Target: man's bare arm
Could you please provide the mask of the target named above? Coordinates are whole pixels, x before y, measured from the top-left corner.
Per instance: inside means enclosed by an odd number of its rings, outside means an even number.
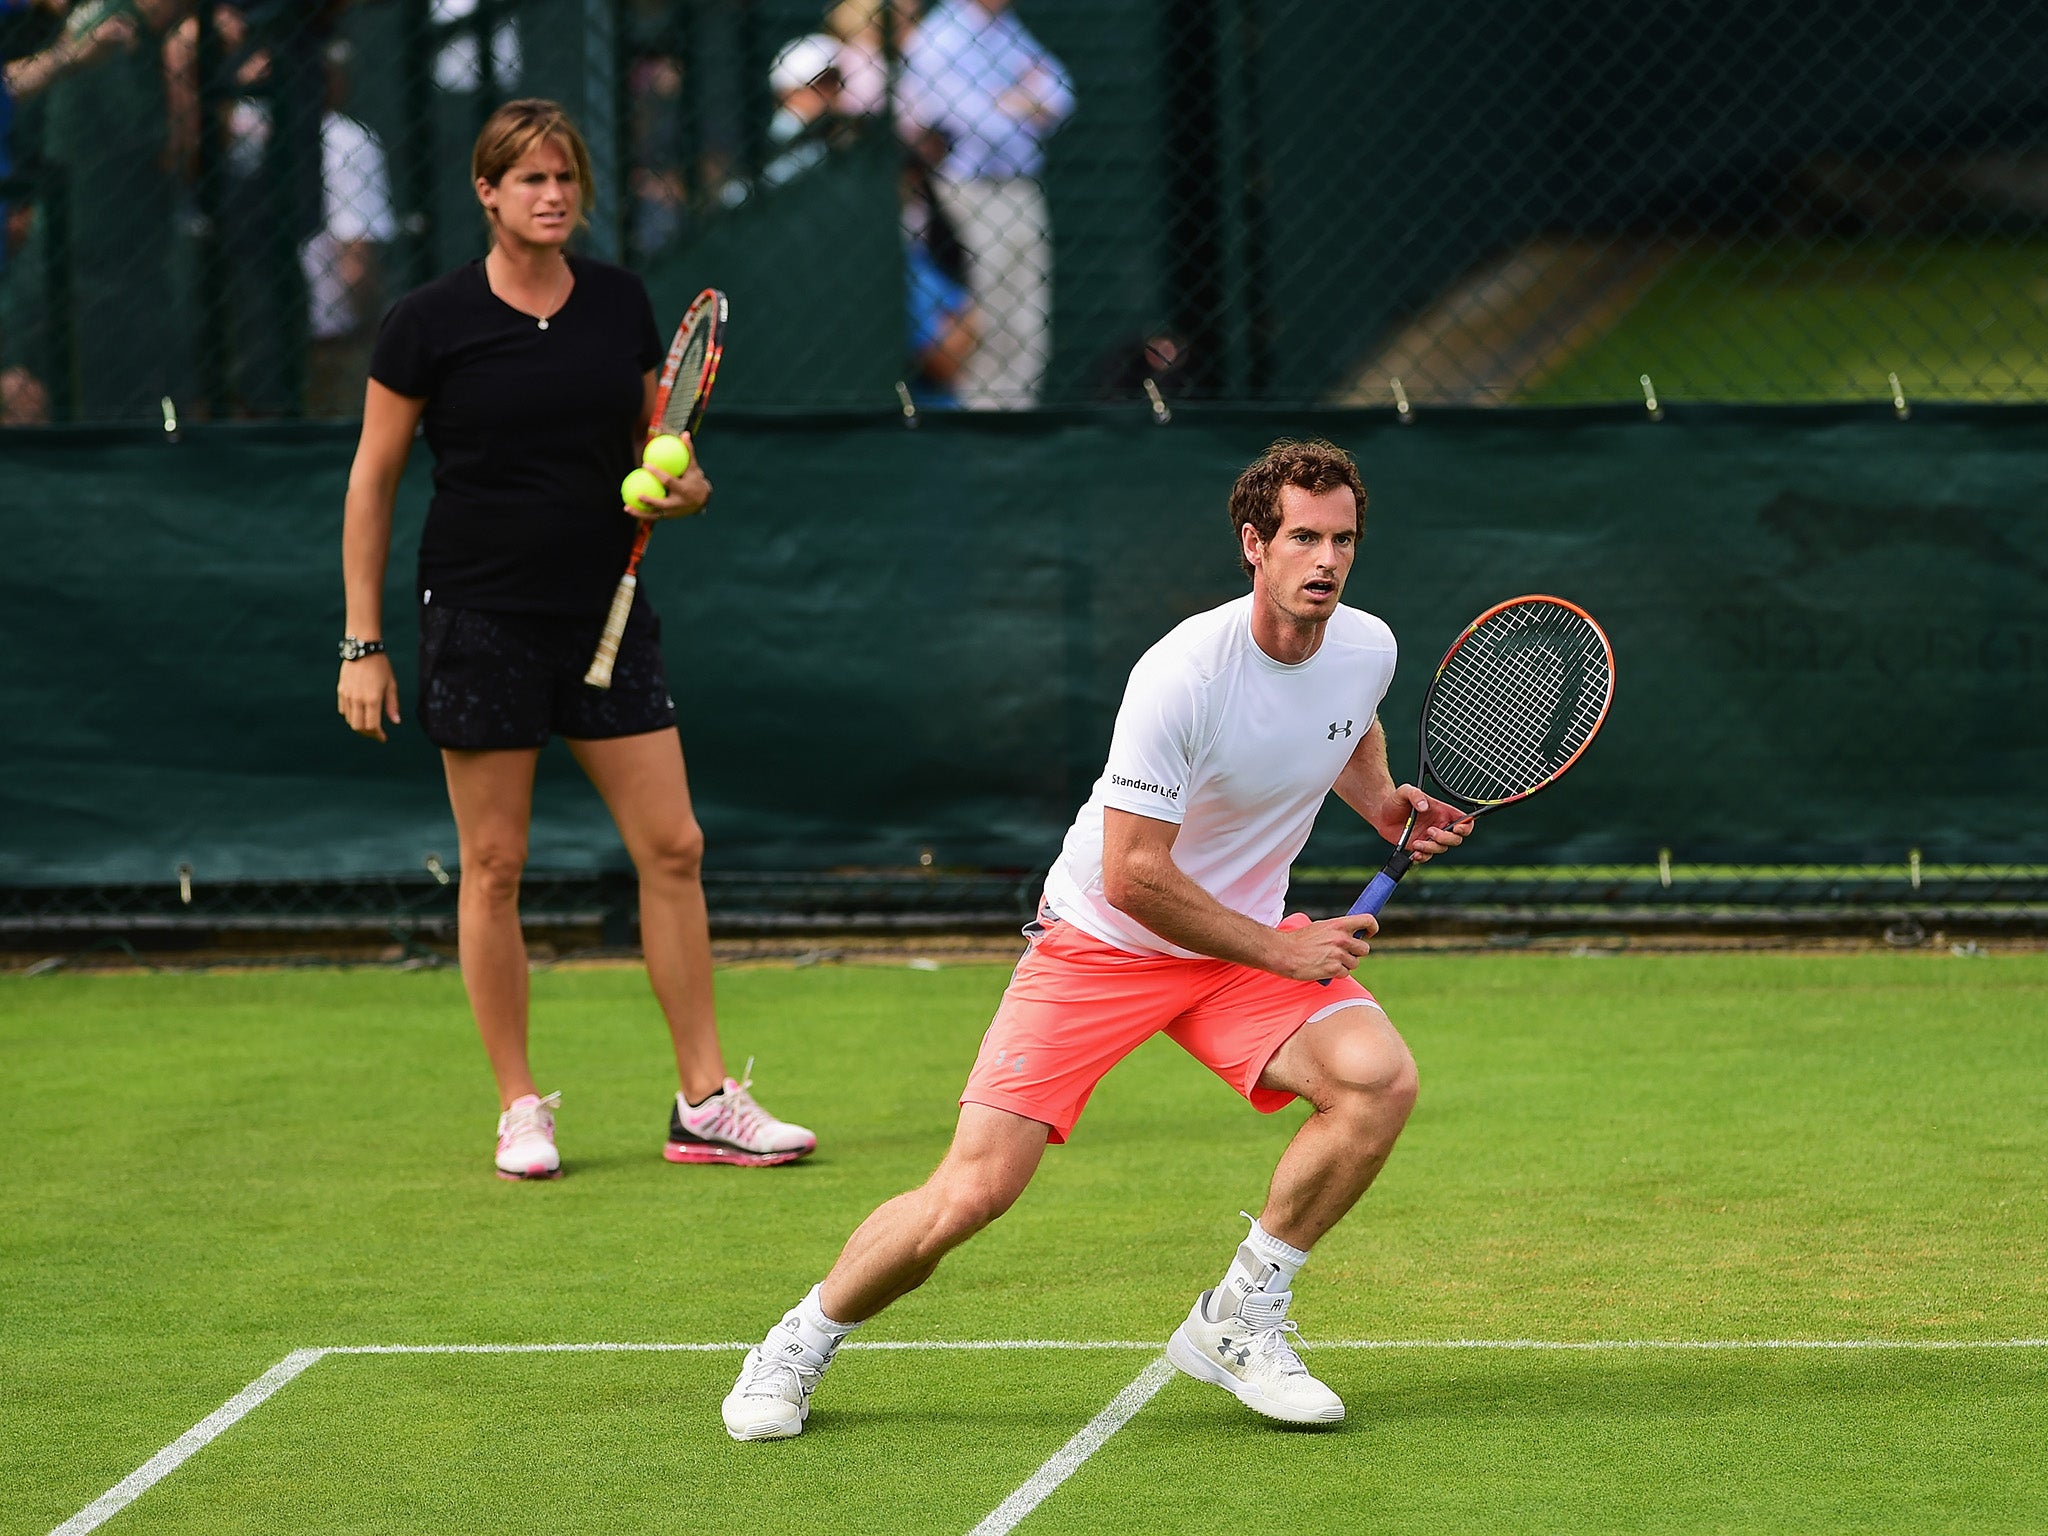
[[[1348,974],[1369,949],[1364,937],[1376,931],[1377,923],[1366,917],[1330,919],[1287,930],[1270,928],[1223,906],[1185,874],[1171,858],[1178,825],[1111,808],[1104,808],[1103,893],[1110,904],[1168,942],[1197,953],[1301,980],[1321,980]]]
[[[1390,844],[1398,843],[1412,807],[1416,812],[1416,827],[1408,848],[1417,864],[1459,845],[1472,830],[1471,817],[1442,801],[1429,798],[1417,786],[1396,784],[1389,769],[1384,729],[1376,716],[1370,729],[1360,741],[1333,786],[1335,793]]]

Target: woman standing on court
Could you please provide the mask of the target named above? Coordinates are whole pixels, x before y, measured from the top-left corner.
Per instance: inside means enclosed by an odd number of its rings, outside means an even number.
[[[621,505],[618,483],[638,462],[665,348],[638,276],[565,249],[594,193],[588,152],[575,126],[552,101],[509,102],[486,121],[472,155],[472,177],[492,237],[488,254],[406,295],[387,314],[374,351],[360,440],[349,478],[342,545],[347,609],[337,707],[354,731],[380,741],[400,718],[397,680],[382,644],[382,593],[395,497],[415,428],[421,425],[435,460],[434,493],[419,548],[419,723],[441,752],[460,844],[459,951],[466,991],[501,1094],[496,1166],[504,1178],[549,1178],[561,1171],[551,1112],[560,1095],[540,1096],[528,1063],[528,966],[517,906],[539,750],[559,733],[606,803],[638,872],[642,937],[650,981],[672,1036],[680,1081],[665,1154],[672,1162],[784,1163],[813,1150],[813,1133],[771,1117],[725,1069],[715,1026],[701,850],[654,614],[636,598],[608,691],[582,682],[638,525]],[[644,516],[664,518],[699,512],[712,489],[695,460]]]

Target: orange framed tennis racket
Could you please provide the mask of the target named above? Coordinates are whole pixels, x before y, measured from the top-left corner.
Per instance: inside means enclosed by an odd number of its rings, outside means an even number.
[[[720,363],[729,303],[723,291],[707,288],[692,302],[674,336],[658,380],[648,438],[666,434],[690,434],[693,450],[696,432],[704,416]],[[593,687],[610,687],[617,653],[637,590],[637,572],[654,524],[642,519],[625,571],[617,587],[597,649],[583,681]]]
[[[1583,608],[1560,598],[1531,594],[1490,607],[1463,630],[1440,661],[1421,710],[1418,785],[1427,777],[1441,799],[1472,818],[1526,799],[1552,784],[1580,759],[1608,716],[1614,693],[1614,652],[1604,630]],[[1378,915],[1413,862],[1408,847],[1416,821],[1412,811],[1393,854],[1347,913]]]

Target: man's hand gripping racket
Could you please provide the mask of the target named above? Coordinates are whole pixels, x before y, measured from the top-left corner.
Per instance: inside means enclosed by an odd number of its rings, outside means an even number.
[[[664,433],[690,437],[694,453],[694,435],[704,416],[720,362],[728,307],[726,296],[717,289],[706,289],[693,301],[674,336],[658,380],[652,416],[647,427],[649,440]],[[637,590],[637,571],[654,523],[643,519],[636,536],[626,569],[616,589],[604,628],[584,682],[599,688],[610,687],[618,650]]]
[[[1437,792],[1430,821],[1455,825],[1527,798],[1553,783],[1578,761],[1607,718],[1614,692],[1614,655],[1605,632],[1582,608],[1552,596],[1523,596],[1494,606],[1467,626],[1440,661],[1420,712],[1418,785],[1427,777]],[[1394,852],[1346,914],[1377,916],[1416,857],[1417,812],[1412,806]]]

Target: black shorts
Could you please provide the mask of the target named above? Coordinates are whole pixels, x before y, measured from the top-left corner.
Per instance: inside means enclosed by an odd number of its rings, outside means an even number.
[[[677,720],[660,653],[660,621],[644,603],[635,601],[619,648],[611,688],[602,690],[582,682],[603,628],[603,620],[480,610],[429,604],[420,607],[418,719],[425,736],[439,747],[458,750],[522,749],[543,746],[552,733],[583,741],[628,736],[674,727]]]

